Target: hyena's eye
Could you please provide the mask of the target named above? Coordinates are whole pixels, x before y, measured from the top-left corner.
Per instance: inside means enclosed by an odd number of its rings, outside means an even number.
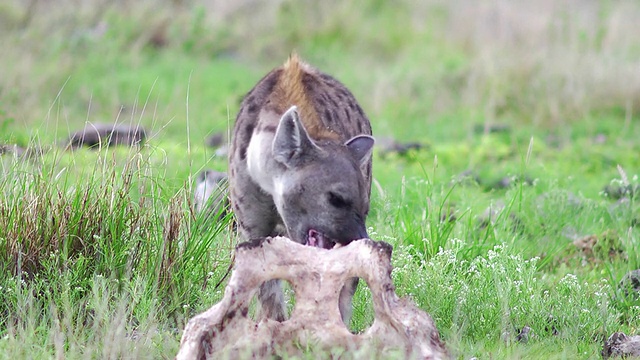
[[[333,192],[329,192],[328,195],[328,200],[331,205],[337,208],[345,208],[350,206],[351,202],[340,195]]]

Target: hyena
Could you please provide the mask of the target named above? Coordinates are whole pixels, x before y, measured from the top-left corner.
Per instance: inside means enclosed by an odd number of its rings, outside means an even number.
[[[347,244],[354,240],[368,237],[365,222],[369,207],[371,183],[371,151],[374,143],[369,120],[349,90],[337,80],[303,62],[294,53],[284,65],[271,71],[245,96],[236,120],[229,155],[229,171],[230,199],[240,232],[247,239],[279,235],[283,235],[298,243],[328,249]],[[279,281],[273,280],[261,285],[258,294],[263,316],[281,321],[285,319],[284,301]],[[344,322],[348,325],[352,310],[351,301],[359,279],[353,278],[345,285],[340,294],[339,307]]]

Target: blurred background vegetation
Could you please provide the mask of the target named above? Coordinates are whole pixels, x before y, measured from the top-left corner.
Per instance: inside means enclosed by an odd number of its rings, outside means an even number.
[[[313,64],[343,80],[355,92],[369,114],[378,133],[406,139],[425,139],[433,141],[457,141],[465,139],[478,124],[497,122],[537,128],[564,139],[575,135],[571,129],[576,123],[589,122],[591,126],[579,126],[580,130],[615,136],[637,130],[633,124],[640,102],[640,45],[637,22],[640,7],[635,1],[433,1],[254,1],[133,1],[9,0],[0,5],[0,22],[3,53],[0,86],[4,124],[12,119],[14,128],[56,129],[50,123],[72,127],[87,120],[109,120],[141,116],[143,124],[185,132],[187,116],[193,129],[208,132],[225,129],[237,110],[239,99],[264,72],[282,63],[291,51],[296,51]],[[43,131],[39,135],[48,138],[55,134]]]

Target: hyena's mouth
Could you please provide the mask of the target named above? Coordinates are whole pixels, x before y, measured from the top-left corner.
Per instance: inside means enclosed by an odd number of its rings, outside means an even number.
[[[313,229],[309,229],[307,236],[306,245],[326,249],[332,249],[337,248],[341,246],[341,244],[335,242],[327,237],[322,233]]]

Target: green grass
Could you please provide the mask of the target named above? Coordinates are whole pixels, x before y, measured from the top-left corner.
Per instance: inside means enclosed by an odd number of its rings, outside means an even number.
[[[193,210],[192,190],[196,175],[204,169],[226,170],[226,162],[203,143],[210,134],[229,131],[243,95],[271,68],[281,64],[293,49],[310,62],[341,80],[352,90],[371,119],[375,137],[420,142],[425,146],[406,155],[375,153],[372,207],[368,222],[371,238],[393,244],[394,281],[399,295],[408,296],[433,317],[454,358],[599,358],[603,339],[615,331],[637,334],[640,323],[640,302],[623,296],[617,284],[627,271],[640,268],[640,209],[636,194],[621,202],[606,194],[605,187],[638,186],[640,82],[640,41],[632,36],[640,7],[633,3],[589,2],[576,9],[570,3],[540,2],[534,10],[528,4],[400,1],[393,4],[369,0],[362,2],[317,1],[232,5],[215,2],[210,9],[185,1],[72,4],[10,1],[0,6],[0,69],[0,143],[43,149],[43,155],[28,158],[0,157],[0,353],[3,358],[172,358],[178,350],[181,332],[188,319],[221,299],[236,237],[229,229],[229,218],[213,225]],[[151,136],[141,148],[66,151],[58,146],[69,134],[87,123],[117,122],[144,125]],[[352,330],[364,330],[373,320],[369,290],[362,283],[356,295]],[[534,336],[525,344],[514,339],[524,325],[533,328]],[[590,236],[597,241],[591,249],[581,250],[572,242]],[[483,131],[496,123],[508,130],[501,132]],[[165,42],[157,47],[150,39],[158,35]]]

